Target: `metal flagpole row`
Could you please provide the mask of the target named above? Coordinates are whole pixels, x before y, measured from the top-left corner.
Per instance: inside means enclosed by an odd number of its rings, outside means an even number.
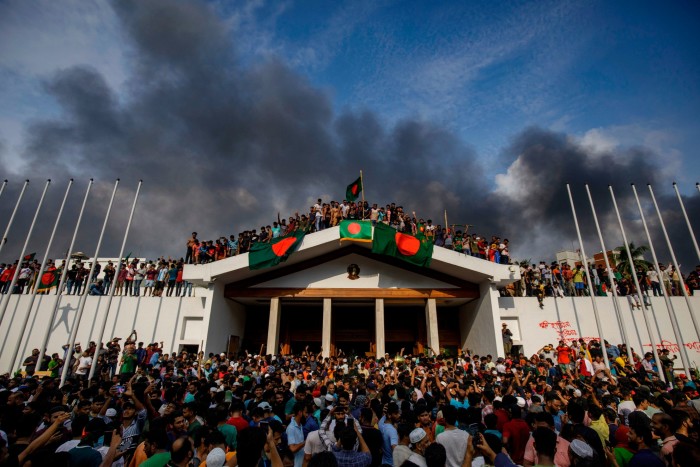
[[[56,297],[51,315],[41,343],[38,362],[43,361],[46,349],[62,297],[62,291],[66,280],[69,267],[69,261],[73,251],[74,246],[90,191],[94,181],[90,179],[87,187],[77,221],[67,254],[64,260],[61,278],[56,293]],[[67,351],[72,351],[72,348]],[[68,363],[64,362],[64,365]]]
[[[0,239],[0,254],[6,243],[8,235],[16,214],[19,206],[27,187],[29,180],[25,180],[25,182],[20,193],[12,213],[6,229],[2,239]]]
[[[71,357],[73,353],[77,333],[85,306],[88,291],[86,291],[80,295],[78,308],[75,320],[71,330],[68,345],[68,352],[66,360],[64,363],[59,387],[62,387],[65,383],[69,370]],[[114,199],[119,183],[119,179],[116,179],[113,191],[110,200],[105,218],[93,258],[94,258],[87,278],[92,278],[96,264],[103,238],[112,208]],[[94,364],[95,366],[98,352],[96,351]]]
[[[124,235],[118,258],[118,263],[114,277],[119,277],[120,269],[121,271],[122,260],[128,236],[140,191],[143,182],[141,179],[138,184],[133,202]],[[94,341],[97,346],[95,357],[96,359],[103,340],[111,304],[113,300],[115,293],[117,287],[111,287],[107,303],[98,336]],[[97,363],[95,360],[90,368],[88,379],[88,386],[93,378],[97,367]]]
[[[627,334],[621,309],[619,304],[617,290],[615,283],[615,277],[610,264],[602,234],[588,184],[586,184],[585,187],[591,207],[594,221],[603,253],[605,263],[609,278],[613,296],[613,304],[615,312],[622,335],[623,339],[626,344],[627,354],[630,362],[634,362],[633,353],[629,344],[630,341]]]
[[[700,260],[700,249],[697,240],[690,222],[683,202],[676,183],[674,181],[673,186],[676,194],[684,217],[695,249],[697,255]]]
[[[8,181],[6,178],[3,182],[2,186],[0,188],[0,197],[2,197],[2,193],[3,194],[6,187],[8,183]]]
[[[29,241],[36,223],[38,216],[51,180],[49,179],[46,183],[41,196],[34,216],[18,259],[17,266],[15,270],[7,293],[3,295],[2,300],[0,303],[0,323],[2,323],[15,285],[16,285]],[[7,339],[6,339],[2,346],[3,351]]]
[[[665,382],[665,375],[661,367],[661,361],[658,355],[658,351],[648,315],[647,307],[643,297],[634,262],[631,252],[630,247],[621,218],[612,186],[609,184],[609,190],[618,221],[630,267],[631,272],[642,309],[643,318],[646,326],[650,341],[655,362],[657,362],[657,371],[661,379]],[[644,349],[640,348],[640,352],[644,354]],[[640,347],[644,345],[640,342]],[[634,360],[630,363],[634,364]],[[634,316],[634,311],[631,312]]]
[[[693,324],[696,332],[696,336],[700,337],[700,327],[695,314],[694,308],[691,303],[688,293],[685,287],[685,282],[682,275],[673,249],[660,211],[653,192],[652,186],[648,183],[648,188],[663,232],[675,269],[679,277],[681,289],[686,301]]]
[[[664,291],[661,295],[663,296],[670,318],[675,337],[678,344],[684,369],[687,375],[690,375],[690,362],[680,328],[675,310],[670,299]],[[659,267],[659,264],[648,228],[642,207],[634,184],[631,184],[632,188],[639,211],[643,226],[651,252],[655,270],[658,276],[659,282],[663,281],[662,273]]]
[[[31,292],[31,297],[27,306],[25,315],[21,327],[20,336],[25,336],[27,326],[38,290],[42,280],[43,274],[45,269],[49,254],[65,205],[67,199],[74,180],[70,179],[61,204],[43,259],[38,272],[37,279]],[[11,372],[15,367],[17,357],[21,346],[17,345],[14,349],[10,363],[11,366],[9,370]],[[36,369],[41,369],[42,361],[37,361]],[[6,338],[6,342],[9,335],[9,329]]]
[[[603,354],[604,362],[607,368],[610,368],[609,361],[604,344],[605,341],[599,315],[599,313],[596,302],[586,256],[578,222],[570,186],[571,185],[567,184],[567,190],[571,206],[573,216],[581,251],[583,266],[586,274],[591,302],[593,308],[594,314]]]

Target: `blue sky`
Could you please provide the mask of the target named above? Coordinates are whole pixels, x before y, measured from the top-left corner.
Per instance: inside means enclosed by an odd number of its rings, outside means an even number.
[[[144,212],[159,212],[167,241],[178,242],[185,222],[196,223],[213,238],[269,221],[269,212],[295,212],[320,195],[327,199],[343,190],[347,171],[394,168],[404,152],[415,158],[394,181],[375,188],[384,203],[426,186],[421,212],[446,210],[502,233],[543,256],[558,248],[537,232],[517,238],[516,233],[529,227],[527,216],[512,226],[485,221],[483,213],[500,204],[525,213],[531,195],[555,185],[559,190],[572,176],[555,163],[551,172],[547,157],[572,158],[565,163],[586,168],[581,180],[609,164],[620,172],[614,183],[653,177],[667,196],[675,179],[685,195],[693,196],[700,173],[696,144],[700,106],[700,5],[696,2],[578,2],[296,1],[154,0],[149,2],[60,0],[0,0],[0,159],[7,179],[33,178],[37,164],[46,165],[47,175],[146,178]],[[168,181],[197,194],[199,205],[215,205],[216,196],[229,196],[236,202],[225,212],[173,221],[179,214]],[[210,170],[162,172],[156,162],[167,155],[187,161],[203,156]],[[277,161],[299,158],[297,178],[285,179],[284,165],[273,167],[269,189],[260,192],[266,177],[252,161]],[[539,218],[558,208],[564,217],[551,216],[553,224],[570,223],[570,213],[556,202],[562,195],[549,193],[553,205],[543,201]],[[158,33],[186,48],[188,39],[202,49],[182,50],[188,71],[178,70],[177,51],[158,41]],[[213,84],[191,82],[203,91],[203,102],[178,80],[189,72],[188,79],[204,76]],[[326,178],[310,176],[307,167],[319,167],[328,160],[338,169]],[[241,131],[251,114],[264,125]],[[562,231],[561,247],[571,245],[572,231]],[[144,241],[139,246],[151,253],[159,246]],[[231,121],[207,120],[209,111]],[[365,167],[353,167],[346,159],[356,157]],[[483,193],[491,204],[472,202]],[[635,147],[643,148],[643,158],[635,160]],[[94,130],[101,117],[110,124]],[[179,98],[189,106],[169,106]],[[552,151],[539,154],[539,142]],[[122,156],[131,163],[111,164]],[[137,124],[153,130],[142,135]],[[224,163],[227,170],[212,170]],[[489,209],[472,209],[480,203]]]
[[[413,116],[440,121],[456,131],[483,158],[495,158],[513,135],[531,124],[573,134],[594,145],[646,145],[669,157],[680,157],[685,168],[678,181],[692,187],[700,167],[700,159],[694,156],[700,106],[700,39],[697,26],[699,4],[692,2],[600,2],[352,2],[344,5],[328,2],[302,2],[261,6],[248,16],[241,30],[253,32],[251,39],[244,39],[240,54],[251,60],[270,53],[280,56],[315,83],[329,92],[337,109],[369,107],[390,121]],[[255,32],[263,34],[264,41],[258,41]]]

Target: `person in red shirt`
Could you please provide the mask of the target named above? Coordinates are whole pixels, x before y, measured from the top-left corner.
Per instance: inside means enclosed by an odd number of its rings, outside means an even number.
[[[512,461],[519,465],[523,464],[526,445],[530,436],[530,429],[528,424],[522,418],[522,411],[520,407],[516,405],[510,408],[511,419],[503,425],[503,445],[508,447],[508,451],[511,455]]]
[[[557,361],[559,369],[562,375],[568,375],[573,378],[570,367],[571,360],[572,350],[569,346],[567,346],[563,340],[560,340],[559,345],[556,349],[557,353]]]
[[[244,408],[242,403],[234,403],[231,407],[231,417],[227,420],[226,424],[232,425],[236,427],[238,433],[249,427],[249,423],[242,416],[242,412]]]

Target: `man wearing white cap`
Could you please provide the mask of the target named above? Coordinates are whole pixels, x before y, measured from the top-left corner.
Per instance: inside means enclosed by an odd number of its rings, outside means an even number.
[[[412,462],[420,467],[428,467],[424,456],[425,448],[430,444],[430,440],[428,437],[426,432],[421,428],[416,428],[410,433],[409,438],[410,442],[413,447],[413,452],[408,459],[408,461]]]

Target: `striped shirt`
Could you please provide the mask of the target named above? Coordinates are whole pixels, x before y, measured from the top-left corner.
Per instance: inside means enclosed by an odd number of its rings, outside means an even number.
[[[142,409],[131,422],[130,425],[123,429],[122,440],[121,444],[119,446],[118,451],[125,451],[134,448],[138,445],[139,438],[145,424],[147,413],[146,409]]]

